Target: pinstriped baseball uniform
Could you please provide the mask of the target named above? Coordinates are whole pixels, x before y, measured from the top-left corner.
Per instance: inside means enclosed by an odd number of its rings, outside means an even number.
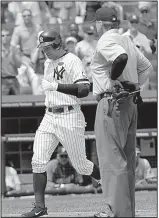
[[[108,100],[106,96],[100,100],[97,107],[95,125],[95,130],[97,150],[102,182],[102,188],[106,204],[110,205],[115,217],[135,217],[135,152],[136,138],[137,116],[137,109],[136,104],[133,103],[133,97],[123,100],[119,104],[119,110],[120,114],[116,115],[115,109],[111,118],[107,116],[108,110]],[[110,76],[109,73],[111,70],[112,64],[119,55],[126,53],[128,56],[127,64],[118,80],[121,81],[129,81],[135,83],[144,84],[152,67],[150,63],[138,49],[128,36],[122,36],[119,34],[117,29],[111,29],[103,34],[99,40],[91,63],[93,83],[93,91],[94,95],[99,95],[107,90],[107,81]]]
[[[61,93],[57,91],[45,91],[46,99],[45,97],[46,112],[42,121],[37,131],[36,132],[33,149],[32,167],[34,173],[42,173],[46,171],[46,165],[50,159],[52,154],[59,142],[64,146],[67,151],[70,158],[72,164],[79,174],[87,175],[91,175],[93,168],[93,163],[86,159],[84,131],[85,131],[85,119],[83,114],[80,108],[80,100],[76,97],[72,95]],[[80,83],[82,82],[89,83],[87,78],[81,61],[78,57],[71,53],[69,53],[55,61],[47,59],[45,63],[44,78],[51,82],[55,81],[59,83],[66,84]],[[64,106],[66,110],[62,113],[53,113],[48,111],[47,108],[56,107],[59,106]],[[73,106],[73,110],[67,111],[69,105]]]

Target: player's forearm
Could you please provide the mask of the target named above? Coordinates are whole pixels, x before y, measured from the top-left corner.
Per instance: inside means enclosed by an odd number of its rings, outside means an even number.
[[[111,73],[110,76],[112,80],[116,80],[122,73],[127,63],[128,58],[127,54],[122,54],[118,56],[115,60],[112,65]]]
[[[154,70],[151,64],[143,71],[138,72],[138,78],[140,86],[144,84],[150,76],[154,71]]]
[[[79,98],[86,97],[89,93],[90,85],[88,84],[84,84],[85,83],[81,84],[58,84],[58,86],[57,91],[60,92],[64,93],[65,94],[73,95]]]

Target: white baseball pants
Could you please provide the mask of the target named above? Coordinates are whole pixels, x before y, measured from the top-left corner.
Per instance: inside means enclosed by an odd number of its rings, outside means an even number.
[[[84,133],[85,131],[85,119],[83,114],[79,106],[68,112],[62,113],[54,113],[46,111],[42,121],[37,131],[35,136],[33,148],[33,152],[32,165],[33,173],[42,173],[46,171],[46,166],[49,161],[52,154],[57,146],[59,142],[65,147],[72,163],[72,164],[78,173],[84,175],[91,175],[92,173],[94,164],[86,158],[85,143]]]

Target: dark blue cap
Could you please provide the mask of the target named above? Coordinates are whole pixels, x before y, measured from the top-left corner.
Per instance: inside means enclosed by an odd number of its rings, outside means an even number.
[[[95,19],[92,21],[102,21],[111,22],[115,22],[119,19],[117,17],[117,13],[113,8],[103,7],[101,8],[100,8],[96,11],[95,15]]]

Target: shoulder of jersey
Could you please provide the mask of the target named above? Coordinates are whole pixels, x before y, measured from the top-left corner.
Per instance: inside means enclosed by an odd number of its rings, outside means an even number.
[[[104,35],[98,40],[97,45],[97,47],[100,48],[104,48],[104,44],[105,46],[108,42],[109,40],[109,42],[112,41],[112,37],[111,39],[110,37],[106,35],[105,37]]]
[[[68,60],[66,61],[71,61],[79,59],[76,55],[72,53],[68,53],[65,57],[65,59],[64,57],[65,61]]]

